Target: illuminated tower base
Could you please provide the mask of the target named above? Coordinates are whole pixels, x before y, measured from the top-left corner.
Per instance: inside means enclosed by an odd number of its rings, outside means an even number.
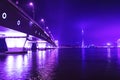
[[[119,47],[120,49],[120,39],[118,39],[117,42],[117,47]]]
[[[82,28],[82,43],[81,47],[84,48],[84,30]]]
[[[82,48],[84,48],[84,41],[82,41]]]

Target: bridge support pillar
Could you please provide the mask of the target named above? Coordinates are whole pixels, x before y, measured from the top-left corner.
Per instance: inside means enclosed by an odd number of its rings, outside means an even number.
[[[4,52],[9,50],[8,49],[5,39],[5,38],[0,38],[0,52]]]
[[[33,42],[31,48],[32,51],[36,51],[37,49],[37,43],[35,42]]]

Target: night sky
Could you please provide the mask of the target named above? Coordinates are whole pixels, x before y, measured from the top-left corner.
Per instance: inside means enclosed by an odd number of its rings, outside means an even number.
[[[64,45],[68,44],[72,45],[73,44],[77,44],[81,45],[81,39],[82,37],[81,32],[83,27],[84,31],[84,35],[85,43],[86,45],[91,44],[100,45],[104,45],[108,42],[115,44],[118,38],[120,38],[120,1],[118,0],[33,0],[35,8],[35,21],[37,21],[40,25],[40,19],[43,18],[45,19],[45,25],[48,26],[52,33],[55,39],[58,39],[61,45],[64,44]],[[25,0],[19,0],[19,6],[25,10],[31,17],[32,15],[32,13],[30,7],[27,6],[27,3],[31,1],[33,1],[32,0],[28,0],[24,1]]]

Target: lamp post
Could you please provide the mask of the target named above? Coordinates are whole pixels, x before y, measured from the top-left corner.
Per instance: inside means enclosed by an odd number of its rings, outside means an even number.
[[[17,0],[16,3],[17,6],[19,3],[19,1]]]
[[[33,19],[35,19],[35,7],[33,2],[29,2],[29,6],[32,7]]]
[[[45,30],[46,25],[45,24],[45,20],[42,18],[40,21],[41,24],[44,30]]]
[[[32,17],[34,21],[35,19],[35,10],[34,3],[33,2],[29,2],[29,4],[28,5],[33,8],[32,9],[33,16]],[[31,49],[34,50],[38,49],[36,47],[36,43],[32,43]],[[27,34],[25,44],[24,42],[24,46],[25,48],[26,41],[29,40],[29,34]],[[30,27],[33,23],[31,22],[29,23]]]

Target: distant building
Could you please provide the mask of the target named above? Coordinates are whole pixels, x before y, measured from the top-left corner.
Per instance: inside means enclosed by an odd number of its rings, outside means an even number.
[[[117,42],[117,47],[120,47],[120,39],[118,39]]]

